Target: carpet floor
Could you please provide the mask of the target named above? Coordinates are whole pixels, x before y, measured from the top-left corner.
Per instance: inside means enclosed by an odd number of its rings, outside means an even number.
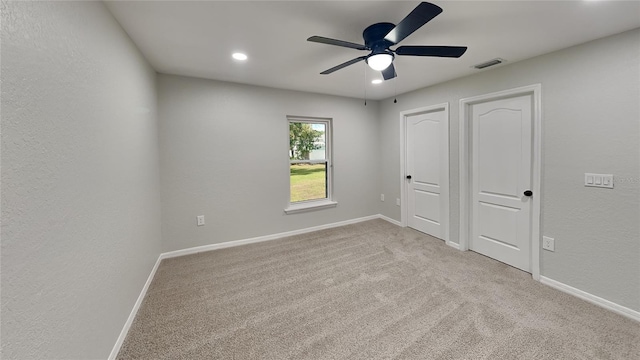
[[[380,219],[261,243],[162,260],[117,359],[640,359],[640,324],[534,281],[529,274],[473,252],[461,252],[447,246],[442,241],[408,228],[401,228]]]

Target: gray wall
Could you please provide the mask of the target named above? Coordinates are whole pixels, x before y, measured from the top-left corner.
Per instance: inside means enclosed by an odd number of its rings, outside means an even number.
[[[393,199],[399,196],[399,111],[445,102],[451,103],[451,239],[458,242],[458,99],[535,83],[543,85],[543,234],[556,238],[556,253],[542,252],[542,275],[640,311],[640,60],[640,29],[399,96],[399,103],[370,101],[366,108],[360,100],[163,75],[157,77],[101,2],[2,2],[2,124],[1,340],[3,358],[106,358],[160,252],[293,230],[380,213],[399,220],[400,212]],[[288,190],[287,128],[286,115],[333,117],[336,208],[285,216]],[[583,188],[583,172],[615,173],[615,190]],[[195,215],[206,215],[205,227],[195,227]],[[379,203],[379,193],[386,193],[387,202]]]
[[[362,100],[289,91],[168,75],[158,75],[162,198],[162,234],[164,251],[168,251],[277,233],[366,216],[378,213],[379,162],[375,155],[379,136],[377,123],[378,103],[370,100],[365,107]],[[338,203],[336,208],[286,215],[283,210],[288,204],[289,169],[287,115],[333,118],[334,195]],[[206,226],[196,227],[196,215],[205,215]]]
[[[2,2],[2,101],[2,175],[1,334],[3,359],[80,359],[107,358],[160,252],[159,169],[156,111],[155,74],[101,2]]]
[[[555,252],[542,251],[541,275],[553,279],[635,310],[640,310],[640,99],[640,29],[631,31],[578,46],[402,95],[394,105],[391,98],[380,103],[380,116],[381,191],[394,198],[400,196],[399,159],[399,111],[446,102],[450,103],[450,157],[451,241],[459,241],[459,137],[459,99],[538,83],[542,84],[543,129],[542,234],[556,239]],[[587,188],[583,186],[585,172],[614,174],[615,190]],[[381,203],[381,214],[400,220],[400,208],[391,202]]]

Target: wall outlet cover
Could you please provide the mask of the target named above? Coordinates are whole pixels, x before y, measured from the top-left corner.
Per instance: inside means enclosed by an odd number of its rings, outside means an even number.
[[[543,249],[550,251],[555,251],[555,240],[556,239],[545,236],[543,236],[543,240],[542,245]]]
[[[199,215],[201,216],[197,216],[197,226],[204,226],[205,224],[205,222],[204,215]]]

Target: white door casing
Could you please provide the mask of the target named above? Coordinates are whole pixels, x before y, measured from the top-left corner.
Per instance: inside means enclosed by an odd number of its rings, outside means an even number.
[[[402,157],[401,161],[402,193],[402,220],[403,226],[408,226],[448,242],[449,236],[449,121],[448,103],[401,112],[401,135]],[[406,178],[411,175],[411,179]]]
[[[465,250],[470,249],[532,273],[534,279],[539,279],[540,213],[540,148],[541,140],[540,85],[526,87],[460,100],[461,129],[460,136],[460,200],[460,249]],[[524,196],[526,189],[534,192],[532,197]]]

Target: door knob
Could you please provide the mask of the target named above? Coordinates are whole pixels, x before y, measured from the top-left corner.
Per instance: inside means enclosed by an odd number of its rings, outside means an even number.
[[[526,190],[525,192],[524,190],[524,195],[528,197],[531,197],[533,194],[534,193],[530,190]]]
[[[406,179],[410,179],[409,180],[413,177],[411,175],[407,175],[406,178]]]

